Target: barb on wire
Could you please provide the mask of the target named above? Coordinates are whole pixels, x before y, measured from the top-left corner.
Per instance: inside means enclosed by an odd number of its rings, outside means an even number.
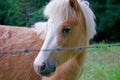
[[[115,47],[120,47],[120,44],[108,44],[106,45],[97,45],[87,46],[83,47],[83,46],[74,47],[62,48],[62,47],[51,49],[43,49],[40,51],[54,51],[57,50],[55,51],[68,50],[83,50],[89,48],[97,48],[95,49],[100,48]]]
[[[51,49],[40,49],[42,50],[38,49],[34,49],[24,48],[20,50],[18,50],[12,51],[14,50],[10,51],[4,51],[0,50],[0,54],[10,54],[23,53],[35,52],[44,51],[57,51],[70,50],[82,50],[90,48],[95,48],[93,49],[101,48],[114,47],[120,47],[120,44],[109,44],[105,45],[99,45],[87,46],[83,47],[83,46],[74,47],[62,48],[62,47]]]
[[[1,51],[0,49],[0,54],[10,54],[23,53],[36,52],[40,51],[38,50],[40,49],[32,49],[24,48],[20,50],[16,50],[6,51]]]

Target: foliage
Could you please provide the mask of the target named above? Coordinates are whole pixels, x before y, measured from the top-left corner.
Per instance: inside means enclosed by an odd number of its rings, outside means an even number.
[[[42,15],[43,11],[43,6],[45,6],[47,2],[48,1],[40,0],[33,0],[35,1],[31,0],[1,0],[0,7],[0,24],[11,25],[26,26],[28,26],[34,23],[35,22],[42,20],[44,20],[43,13]]]
[[[96,16],[97,30],[97,35],[94,40],[96,40],[98,43],[98,41],[102,41],[103,40],[108,42],[111,41],[109,42],[114,41],[120,41],[120,34],[119,30],[120,26],[120,7],[119,3],[120,5],[120,0],[90,0],[92,4],[92,7],[94,11]]]

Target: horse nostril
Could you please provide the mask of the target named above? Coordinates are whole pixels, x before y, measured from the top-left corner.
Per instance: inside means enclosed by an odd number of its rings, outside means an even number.
[[[43,63],[40,68],[40,70],[41,72],[45,70],[46,68],[46,63]]]
[[[52,68],[51,72],[55,72],[56,68],[55,66],[54,68]]]
[[[43,62],[42,63],[42,64],[37,66],[37,71],[36,69],[37,74],[44,76],[48,76],[49,75],[53,72],[55,72],[56,68],[56,63],[52,61],[48,62],[49,61],[45,61]]]

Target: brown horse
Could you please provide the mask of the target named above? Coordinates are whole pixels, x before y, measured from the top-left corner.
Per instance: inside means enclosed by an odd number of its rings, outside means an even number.
[[[69,47],[82,46],[86,46],[89,44],[89,40],[94,36],[96,32],[95,29],[95,24],[94,19],[95,17],[93,13],[89,7],[89,3],[87,1],[81,0],[52,0],[46,7],[44,13],[48,18],[48,22],[40,22],[36,23],[34,28],[13,27],[5,26],[0,25],[0,51],[11,51],[20,50],[25,48],[32,49],[40,49],[40,52],[19,53],[13,54],[0,54],[0,80],[78,80],[83,70],[83,67],[86,54],[87,50],[86,49],[82,50],[63,50],[59,51],[49,50],[44,50],[47,49],[54,49],[60,47],[65,48]]]

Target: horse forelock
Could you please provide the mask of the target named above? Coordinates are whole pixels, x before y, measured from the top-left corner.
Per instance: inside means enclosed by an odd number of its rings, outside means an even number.
[[[71,17],[75,17],[76,16],[75,11],[69,4],[68,0],[52,0],[46,7],[44,11],[45,16],[52,20],[54,22],[55,21],[59,21],[67,19],[67,18],[73,16]]]

